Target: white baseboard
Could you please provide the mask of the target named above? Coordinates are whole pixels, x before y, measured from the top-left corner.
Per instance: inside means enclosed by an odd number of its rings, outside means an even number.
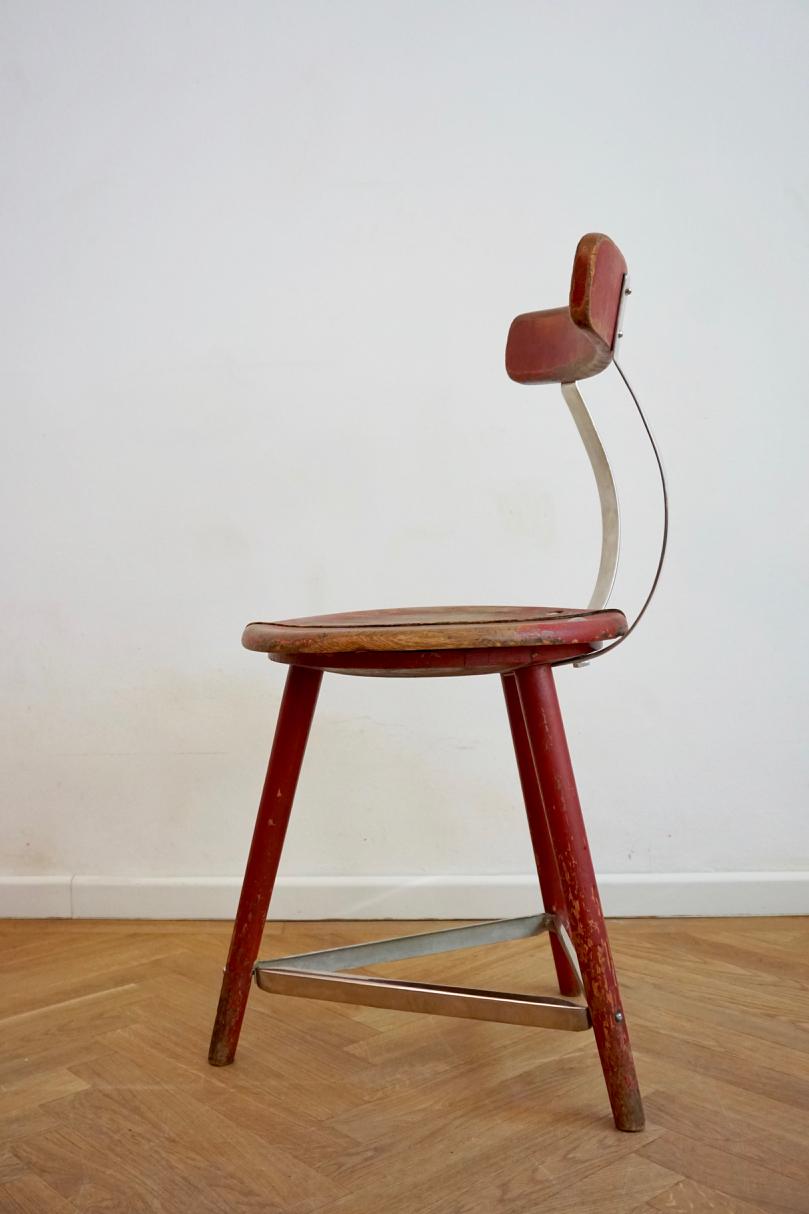
[[[339,919],[469,919],[506,917],[534,913],[538,905],[537,881],[534,875],[437,876],[281,877],[273,898],[270,918],[282,920]],[[0,918],[231,919],[235,911],[241,879],[225,877],[143,877],[63,876],[0,877]],[[689,916],[809,915],[809,871],[767,872],[605,874],[598,878],[605,910],[610,917]]]
[[[0,918],[69,918],[72,914],[71,891],[71,878],[67,876],[4,876],[0,877]]]

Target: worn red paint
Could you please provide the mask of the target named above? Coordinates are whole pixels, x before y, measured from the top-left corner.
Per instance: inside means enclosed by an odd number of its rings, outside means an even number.
[[[310,727],[322,678],[322,672],[293,666],[288,673],[266,777],[261,797],[222,985],[209,1052],[209,1063],[219,1066],[227,1065],[234,1059],[251,983],[253,967],[257,958]]]
[[[554,682],[550,666],[534,666],[519,670],[515,677],[540,784],[551,842],[557,859],[561,889],[566,902],[569,930],[578,956],[603,1072],[616,1125],[619,1130],[638,1131],[644,1127],[644,1113],[623,1009]]]
[[[503,685],[545,907],[565,920],[577,952],[596,1039],[616,1126],[623,1130],[641,1130],[644,1118],[631,1048],[550,665],[548,659],[560,659],[566,648],[559,646],[542,652],[543,662],[531,664],[503,673]],[[221,990],[209,1055],[212,1065],[225,1065],[233,1061],[305,748],[322,678],[321,669],[296,664],[290,667],[258,813]],[[553,952],[562,993],[574,993],[574,979],[569,963],[557,945]],[[499,669],[495,654],[479,652],[469,673]],[[431,654],[424,653],[425,673],[436,673]],[[347,668],[362,666],[350,660],[358,655],[345,655]],[[417,673],[416,663],[406,673]]]
[[[270,653],[270,660],[285,664],[292,664],[334,673],[385,677],[410,676],[457,676],[513,672],[521,666],[537,663],[553,663],[594,653],[594,644],[560,644],[529,647],[416,650],[408,651],[355,651],[336,653]]]
[[[523,314],[515,318],[509,331],[506,353],[506,370],[512,379],[525,384],[556,382],[569,383],[595,375],[604,370],[612,360],[616,324],[627,265],[618,247],[607,237],[598,232],[583,236],[575,253],[568,306]]]
[[[567,927],[567,913],[555,856],[550,838],[546,815],[515,676],[511,674],[504,674],[502,680],[508,715],[544,907],[547,912],[560,916]],[[578,980],[566,955],[552,932],[550,938],[560,994],[572,996],[579,994]]]

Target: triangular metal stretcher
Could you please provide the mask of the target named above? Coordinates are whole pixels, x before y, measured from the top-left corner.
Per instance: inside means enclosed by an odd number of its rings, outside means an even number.
[[[515,919],[501,920],[290,956],[256,963],[254,969],[257,985],[267,992],[375,1007],[575,1031],[587,1030],[592,1024],[587,1006],[568,999],[411,982],[343,972],[375,965],[454,950],[528,938],[546,931],[553,932],[578,977],[580,994],[583,990],[577,959],[561,919],[552,913]]]

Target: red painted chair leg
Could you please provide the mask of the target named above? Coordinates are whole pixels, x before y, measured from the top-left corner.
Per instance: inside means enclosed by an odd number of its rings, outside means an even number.
[[[511,674],[502,674],[502,681],[509,721],[544,907],[547,912],[559,915],[567,926],[568,919],[555,856],[550,839],[545,811],[515,676]],[[551,932],[550,940],[560,993],[567,996],[575,996],[580,992],[577,977],[556,936]]]
[[[551,668],[545,665],[521,668],[516,678],[545,808],[549,832],[557,860],[559,875],[569,917],[569,929],[578,957],[605,1080],[617,1129],[636,1132],[644,1127],[644,1114],[626,1022],[614,967]]]
[[[225,969],[209,1053],[209,1062],[216,1066],[228,1065],[234,1059],[251,983],[253,966],[257,958],[310,727],[322,678],[322,672],[292,665],[287,676],[266,777],[260,802]]]

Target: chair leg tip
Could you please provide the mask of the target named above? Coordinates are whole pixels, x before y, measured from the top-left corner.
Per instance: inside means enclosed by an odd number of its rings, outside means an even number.
[[[642,1132],[645,1128],[645,1115],[639,1092],[634,1094],[624,1102],[620,1108],[614,1109],[614,1119],[616,1128],[621,1132],[632,1133]]]
[[[208,1058],[208,1062],[211,1066],[220,1067],[231,1065],[235,1057],[235,1051],[219,1045],[215,1046],[212,1045],[209,1051]]]

